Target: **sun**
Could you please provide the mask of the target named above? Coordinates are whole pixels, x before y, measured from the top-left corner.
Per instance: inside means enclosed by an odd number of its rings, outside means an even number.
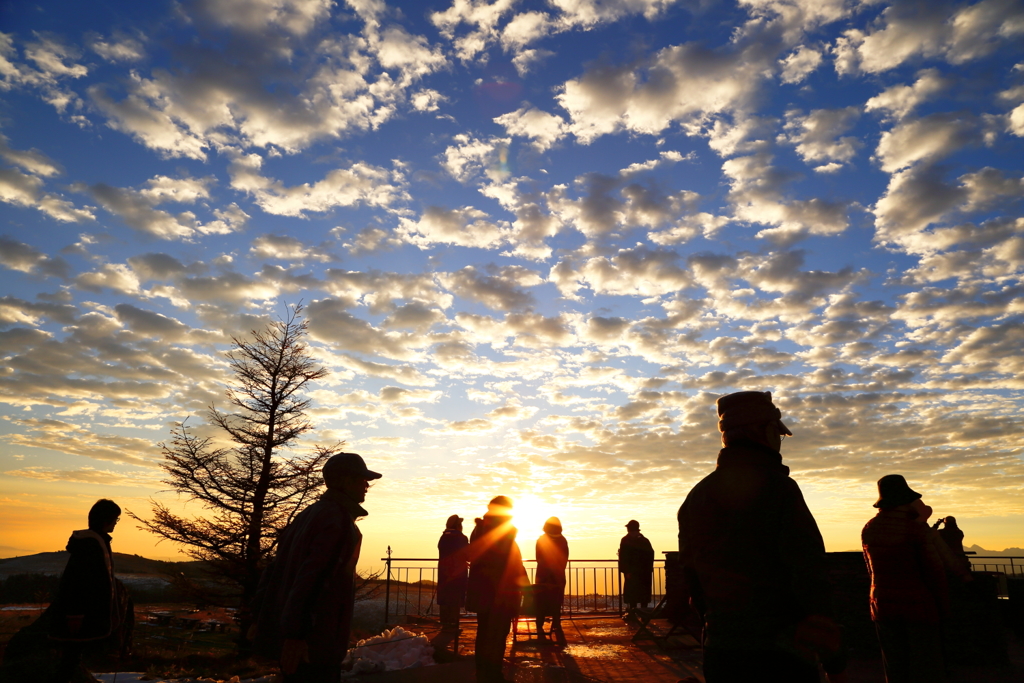
[[[520,546],[523,550],[524,556],[532,557],[533,542],[543,533],[543,525],[548,518],[557,514],[550,504],[533,495],[525,495],[513,500],[513,524],[518,530],[517,536]]]

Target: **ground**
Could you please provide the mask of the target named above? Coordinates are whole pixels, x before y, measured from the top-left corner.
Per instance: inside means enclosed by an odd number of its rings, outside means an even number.
[[[668,623],[657,619],[651,623],[651,636],[633,641],[639,625],[626,623],[617,617],[564,619],[566,641],[562,647],[537,638],[531,621],[522,621],[516,638],[510,634],[506,674],[518,683],[672,683],[690,676],[702,683],[700,647],[690,634],[671,632]],[[237,674],[242,681],[262,678],[273,670],[250,660],[240,661],[233,653],[233,633],[219,633],[185,628],[189,619],[199,616],[226,621],[228,614],[199,614],[178,608],[171,624],[158,625],[147,615],[164,616],[170,606],[148,605],[139,606],[139,620],[148,624],[138,628],[137,653],[133,661],[111,666],[122,670],[115,678],[112,673],[101,676],[106,683],[132,683],[142,678],[124,671],[149,671],[151,681],[205,677],[209,680],[226,681]],[[402,625],[408,630],[425,634],[435,642],[437,660],[444,663],[431,669],[361,677],[367,683],[470,683],[474,680],[471,658],[476,630],[473,621],[466,621],[457,641],[441,635],[436,622],[427,620]],[[952,669],[949,683],[1019,683],[1024,680],[1024,643],[1019,636],[1009,634],[1009,666],[959,666]],[[853,653],[848,673],[851,683],[885,683],[877,649]],[[0,608],[0,642],[5,642],[17,629],[34,619],[40,608],[23,609]],[[154,667],[147,657],[161,664]]]

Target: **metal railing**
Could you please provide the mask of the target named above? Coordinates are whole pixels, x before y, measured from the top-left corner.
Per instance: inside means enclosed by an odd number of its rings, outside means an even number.
[[[1024,556],[984,556],[968,555],[973,571],[981,571],[1002,573],[1007,576],[1014,577],[1024,577]]]
[[[381,559],[386,563],[384,622],[389,624],[392,617],[434,617],[440,615],[436,602],[437,558],[398,558],[390,556]],[[562,613],[571,616],[623,613],[622,594],[623,578],[618,569],[617,560],[597,559],[570,559],[566,569],[566,584]],[[664,560],[655,560],[652,582],[652,601],[655,605],[663,597],[665,589]],[[537,560],[524,560],[530,582],[534,582]]]

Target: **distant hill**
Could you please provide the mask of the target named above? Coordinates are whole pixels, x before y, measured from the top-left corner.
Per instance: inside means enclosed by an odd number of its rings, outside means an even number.
[[[182,573],[189,578],[203,578],[202,563],[194,561],[184,562],[170,562],[154,560],[135,555],[114,552],[113,556],[115,569],[118,574],[166,576]],[[0,581],[12,575],[23,574],[38,574],[57,575],[62,574],[70,553],[63,551],[57,552],[47,552],[12,558],[0,559]]]
[[[1024,549],[1015,547],[1007,548],[1001,551],[987,550],[977,545],[973,545],[964,549],[968,552],[973,552],[979,556],[1013,556],[1024,557]]]

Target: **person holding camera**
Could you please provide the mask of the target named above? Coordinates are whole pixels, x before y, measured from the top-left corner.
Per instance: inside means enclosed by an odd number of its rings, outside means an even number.
[[[922,501],[922,494],[912,490],[903,475],[890,474],[877,481],[879,497],[874,505],[879,511],[865,526],[862,532],[862,545],[871,578],[870,606],[881,649],[887,683],[942,683],[945,679],[941,623],[950,610],[947,576],[934,531],[926,523],[932,509]]]

